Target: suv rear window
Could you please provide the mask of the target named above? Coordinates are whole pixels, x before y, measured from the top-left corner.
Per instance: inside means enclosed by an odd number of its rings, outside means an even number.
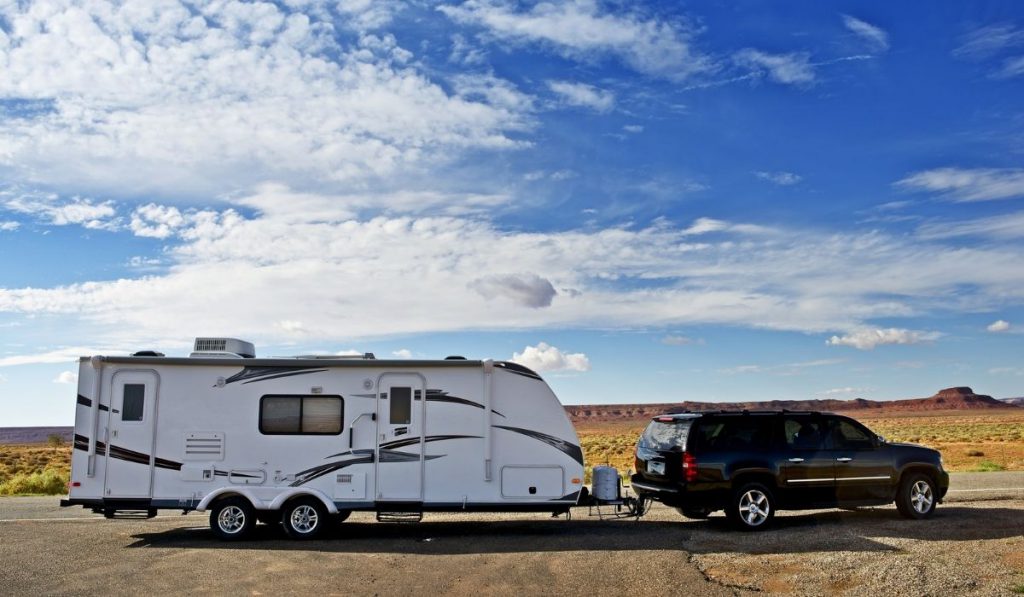
[[[655,450],[672,450],[681,451],[685,449],[687,437],[692,424],[692,419],[681,419],[671,422],[654,420],[650,423],[641,436],[640,443],[642,447]]]

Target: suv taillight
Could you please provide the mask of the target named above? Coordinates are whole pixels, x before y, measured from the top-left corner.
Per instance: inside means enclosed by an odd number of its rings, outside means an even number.
[[[683,477],[686,482],[692,482],[696,481],[698,474],[698,465],[695,456],[691,453],[687,452],[683,452],[682,457],[682,471]]]

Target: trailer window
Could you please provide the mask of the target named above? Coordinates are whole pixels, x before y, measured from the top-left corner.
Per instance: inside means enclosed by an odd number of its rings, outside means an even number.
[[[343,400],[341,396],[316,396],[269,395],[261,397],[259,427],[262,434],[290,434],[335,435],[341,433],[343,425]]]
[[[128,422],[139,422],[143,420],[144,406],[145,384],[125,384],[123,387],[123,396],[121,414],[121,420]]]
[[[406,387],[391,387],[390,394],[389,423],[393,425],[400,424],[411,424],[411,418],[412,388]]]

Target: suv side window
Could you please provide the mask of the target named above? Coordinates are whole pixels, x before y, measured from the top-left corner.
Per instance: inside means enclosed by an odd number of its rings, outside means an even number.
[[[786,448],[793,450],[823,450],[826,437],[824,422],[820,418],[805,416],[788,416],[783,418],[783,437]]]
[[[874,448],[874,438],[867,430],[851,421],[844,419],[837,418],[831,420],[831,448],[837,450],[868,450]]]
[[[765,449],[771,444],[772,418],[762,416],[738,416],[736,417],[725,417],[704,422],[700,427],[702,432],[699,443],[703,449],[728,452]]]

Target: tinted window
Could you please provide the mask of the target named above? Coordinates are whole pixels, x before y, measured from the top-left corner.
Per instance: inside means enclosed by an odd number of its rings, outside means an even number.
[[[677,422],[652,421],[642,434],[640,441],[642,447],[655,450],[676,450],[681,451],[685,449],[688,434],[693,421],[685,419]]]
[[[259,427],[262,434],[338,434],[342,432],[343,418],[343,399],[339,396],[300,396],[279,395],[261,397]]]
[[[699,442],[701,449],[721,451],[740,451],[770,448],[773,417],[759,416],[754,416],[744,416],[713,418],[702,421]]]
[[[832,446],[834,449],[861,450],[872,449],[874,446],[873,437],[867,430],[851,421],[843,419],[834,419],[832,423]]]
[[[392,387],[389,394],[390,403],[389,414],[389,424],[409,424],[411,420],[412,389],[408,387]]]
[[[123,388],[123,397],[121,413],[121,421],[139,422],[143,420],[144,408],[145,385],[141,384],[125,384]]]
[[[823,448],[823,443],[826,437],[822,419],[805,416],[783,418],[783,435],[786,446],[791,449],[798,450],[818,450]]]

